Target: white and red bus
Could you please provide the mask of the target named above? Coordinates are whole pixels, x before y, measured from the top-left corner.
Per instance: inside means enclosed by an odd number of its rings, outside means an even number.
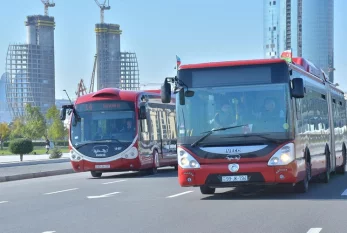
[[[64,105],[61,110],[61,120],[65,120],[68,109],[71,114],[71,118],[69,128],[69,136],[70,158],[73,169],[77,172],[81,172],[90,171],[93,177],[101,177],[102,173],[108,172],[131,171],[135,171],[146,170],[150,173],[156,173],[158,167],[171,166],[177,168],[176,138],[175,115],[175,100],[174,98],[168,103],[163,104],[160,99],[160,90],[138,91],[127,91],[114,88],[106,88],[96,92],[79,97],[73,105]]]
[[[331,172],[345,174],[347,133],[346,122],[346,103],[343,92],[330,82],[325,73],[303,58],[295,58],[287,62],[282,59],[267,59],[182,65],[176,78],[166,78],[161,90],[163,103],[170,102],[171,82],[178,88],[176,108],[178,132],[178,177],[180,185],[184,187],[192,186],[199,187],[202,194],[213,194],[216,188],[246,186],[289,185],[299,192],[307,192],[311,178],[317,177],[327,183],[329,181]]]

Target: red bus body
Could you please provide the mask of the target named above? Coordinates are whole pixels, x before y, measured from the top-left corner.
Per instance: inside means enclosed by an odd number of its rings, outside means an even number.
[[[315,67],[303,58],[294,58],[292,62],[287,62],[281,59],[267,59],[243,61],[220,62],[186,65],[182,65],[179,70],[178,77],[191,90],[195,91],[194,97],[186,98],[185,106],[177,104],[176,113],[179,120],[180,132],[178,136],[178,176],[179,184],[183,187],[200,187],[202,194],[214,194],[215,188],[284,185],[293,186],[299,192],[307,192],[310,179],[317,176],[328,183],[331,171],[345,174],[347,133],[347,124],[346,103],[344,97],[344,93],[326,79],[325,73]],[[196,145],[193,144],[214,126],[202,126],[209,118],[204,116],[213,111],[219,103],[228,99],[239,90],[244,90],[243,98],[252,97],[244,105],[244,112],[249,111],[250,122],[240,120],[238,124],[251,123],[256,119],[254,111],[258,104],[257,98],[272,93],[272,86],[284,89],[283,97],[285,105],[278,105],[286,110],[287,118],[282,117],[284,123],[283,127],[273,132],[265,127],[262,131],[258,128],[259,132],[267,132],[252,136],[249,130],[254,125],[242,126],[239,133],[232,134],[234,129],[221,131],[223,136],[219,136],[214,132]],[[305,97],[292,98],[294,78],[301,78],[304,86]],[[230,106],[234,103],[241,103],[241,97],[232,97],[240,102],[229,100]],[[252,94],[261,88],[265,90],[257,96]],[[198,114],[202,120],[197,119],[194,114]],[[249,73],[254,67],[254,73]],[[225,95],[229,91],[229,98]],[[195,109],[196,104],[201,107]],[[267,123],[270,128],[272,123]],[[257,80],[256,76],[262,77]],[[181,111],[184,116],[180,117]]]
[[[69,126],[69,138],[70,158],[73,169],[77,172],[81,172],[90,171],[93,177],[99,177],[106,172],[135,171],[146,170],[151,173],[157,172],[157,167],[174,166],[177,170],[176,138],[175,123],[175,100],[168,104],[161,103],[160,98],[160,91],[156,90],[140,91],[127,91],[114,88],[106,88],[96,92],[79,97],[76,101],[73,107],[75,112],[71,114]],[[131,119],[134,125],[129,126],[129,134],[133,134],[131,138],[124,141],[126,135],[119,128],[127,126],[122,123],[127,119]],[[107,136],[101,136],[99,140],[82,139],[87,137],[91,138],[96,135],[96,130]],[[143,108],[144,117],[140,118],[140,108]],[[130,117],[126,118],[122,117],[126,112]],[[81,118],[74,123],[77,115]],[[125,108],[126,110],[119,110],[119,108]]]

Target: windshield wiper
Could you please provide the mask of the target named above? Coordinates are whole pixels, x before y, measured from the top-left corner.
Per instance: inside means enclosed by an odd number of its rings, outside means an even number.
[[[220,137],[223,138],[230,138],[245,137],[250,137],[254,136],[268,140],[272,142],[277,143],[281,141],[282,140],[279,140],[265,136],[263,135],[269,135],[267,134],[245,134],[243,135],[236,135],[232,136]]]
[[[117,139],[109,139],[107,140],[100,140],[90,141],[83,143],[80,144],[75,146],[76,149],[78,149],[85,145],[95,143],[95,144],[108,143],[114,141],[115,141],[122,145],[123,146],[125,146],[125,144]]]
[[[203,136],[193,143],[192,142],[191,146],[194,147],[199,143],[201,142],[214,132],[217,131],[221,131],[229,129],[237,128],[249,125],[247,124],[243,125],[241,125],[226,127],[219,128],[210,130],[211,131],[202,132],[207,134]]]

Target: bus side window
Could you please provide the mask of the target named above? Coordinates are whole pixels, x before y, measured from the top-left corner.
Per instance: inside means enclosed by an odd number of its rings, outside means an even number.
[[[141,137],[142,139],[147,141],[148,140],[149,140],[148,122],[147,119],[144,119],[140,120],[140,127]]]

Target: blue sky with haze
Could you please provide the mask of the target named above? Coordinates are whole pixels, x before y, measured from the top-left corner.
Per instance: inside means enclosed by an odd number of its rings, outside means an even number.
[[[164,77],[174,75],[175,55],[181,56],[182,64],[213,61],[261,58],[263,57],[263,0],[245,0],[241,1],[231,0],[178,0],[174,1],[154,0],[145,1],[141,0],[110,0],[111,10],[105,12],[105,23],[119,23],[123,32],[121,36],[121,50],[136,52],[139,64],[141,83],[156,82],[162,82]],[[56,98],[66,98],[61,90],[66,89],[74,97],[78,82],[82,77],[85,81],[87,86],[89,86],[96,44],[95,40],[94,25],[100,21],[99,9],[93,0],[55,0],[56,7],[49,9],[49,14],[55,17],[56,24],[55,35],[56,83]],[[44,14],[43,5],[40,0],[12,0],[10,1],[2,1],[1,6],[2,11],[0,23],[1,34],[0,39],[0,73],[4,73],[7,48],[10,43],[24,43],[26,39],[26,30],[24,23],[27,15]],[[343,13],[347,11],[347,0],[335,0],[335,80],[340,83],[343,90],[347,91],[347,60],[345,55],[347,50],[345,43],[347,36],[347,30],[343,23]]]

